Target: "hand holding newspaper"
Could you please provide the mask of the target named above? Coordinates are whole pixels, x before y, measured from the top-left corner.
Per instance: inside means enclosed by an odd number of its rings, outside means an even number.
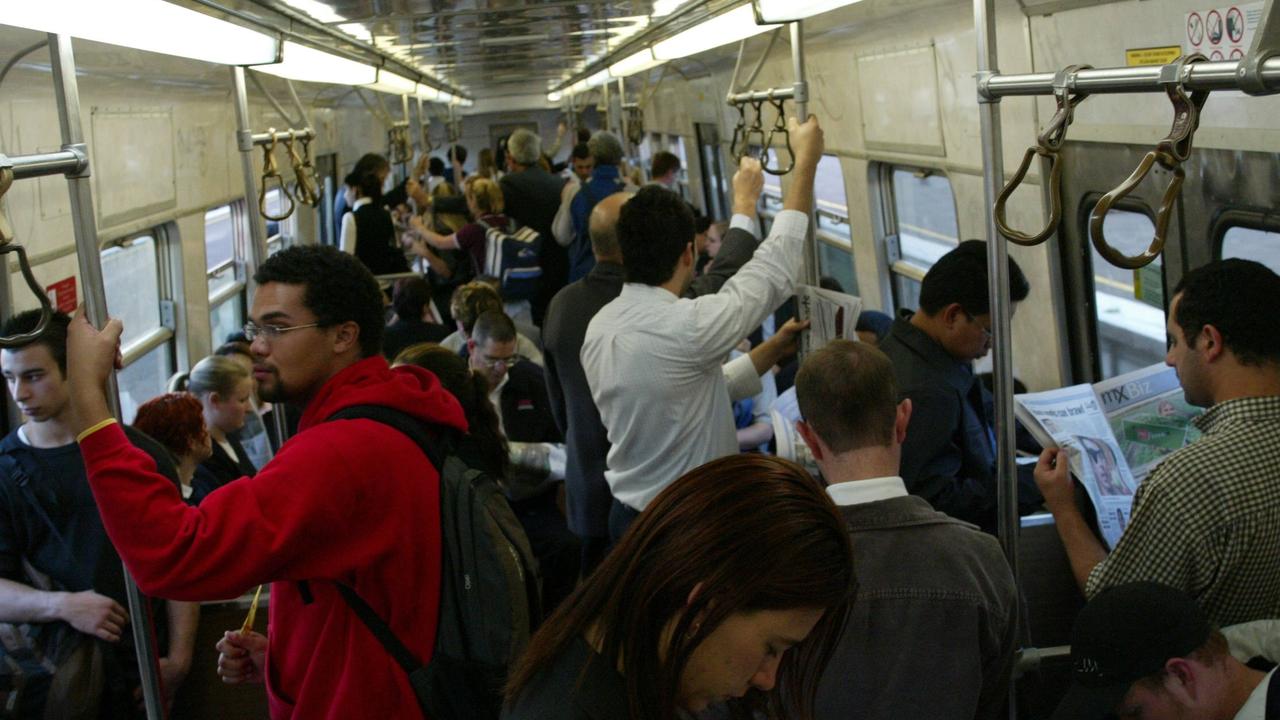
[[[811,323],[808,332],[801,335],[800,356],[804,357],[813,350],[819,349],[832,340],[843,338],[857,341],[856,327],[862,304],[860,298],[843,293],[803,284],[796,289],[799,317],[809,319]]]
[[[1043,446],[1067,448],[1071,472],[1081,482],[1093,503],[1104,541],[1113,548],[1129,522],[1134,492],[1163,457],[1200,437],[1191,421],[1202,411],[1185,403],[1175,371],[1161,363],[1092,385],[1082,384],[1045,392],[1023,394],[1015,397],[1015,415]]]

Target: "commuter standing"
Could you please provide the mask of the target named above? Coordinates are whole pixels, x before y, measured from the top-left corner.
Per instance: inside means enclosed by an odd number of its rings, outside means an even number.
[[[350,256],[327,247],[295,246],[270,257],[254,275],[258,285],[247,330],[255,357],[254,373],[263,399],[304,406],[300,430],[257,475],[230,483],[196,507],[185,506],[173,484],[153,472],[146,456],[129,447],[109,413],[103,389],[117,351],[121,325],[114,319],[98,332],[80,315],[70,328],[69,366],[78,440],[107,531],[143,590],[190,599],[235,596],[263,582],[272,582],[268,637],[229,633],[220,644],[223,681],[267,680],[272,718],[421,717],[408,677],[340,596],[335,583],[345,582],[385,621],[419,661],[429,663],[435,642],[441,575],[438,472],[412,440],[395,429],[370,419],[324,421],[336,412],[355,405],[382,404],[444,428],[466,429],[460,406],[429,373],[415,368],[390,369],[381,355],[382,295],[373,276]]]
[[[532,318],[535,325],[541,326],[548,302],[567,281],[568,261],[566,250],[553,240],[552,225],[559,206],[561,191],[565,183],[563,179],[544,170],[539,163],[541,155],[541,140],[537,134],[521,128],[508,137],[506,158],[508,173],[501,178],[500,184],[505,204],[505,212],[517,222],[538,232],[542,239],[540,258],[542,273],[539,294],[532,304]]]
[[[912,401],[898,400],[891,363],[882,352],[862,342],[835,340],[806,357],[796,377],[796,393],[803,420],[796,425],[818,465],[850,533],[859,584],[839,644],[819,687],[816,718],[968,720],[1004,718],[1009,685],[1020,637],[1018,589],[997,540],[973,526],[934,510],[923,498],[908,495],[899,471],[904,436],[912,419]]]

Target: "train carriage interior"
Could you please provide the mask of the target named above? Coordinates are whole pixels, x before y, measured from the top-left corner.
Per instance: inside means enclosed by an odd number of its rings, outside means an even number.
[[[1252,259],[1280,273],[1280,3],[1268,0],[1218,7],[1203,0],[573,0],[111,0],[47,0],[0,5],[0,236],[9,270],[0,276],[0,320],[43,307],[123,320],[117,415],[125,423],[251,321],[257,267],[287,247],[344,244],[345,218],[334,209],[360,156],[378,152],[391,166],[383,191],[425,178],[428,157],[472,176],[496,153],[499,171],[512,132],[537,134],[550,169],[570,178],[577,135],[610,131],[622,142],[624,173],[644,187],[659,153],[680,160],[671,188],[700,216],[727,223],[734,212],[733,177],[741,156],[759,157],[766,172],[756,211],[760,232],[768,235],[796,178],[788,118],[814,115],[825,141],[814,175],[804,283],[827,277],[867,309],[891,315],[920,308],[922,283],[934,263],[970,238],[986,241],[996,290],[986,332],[991,351],[973,369],[993,376],[1000,543],[1016,577],[1026,623],[1009,703],[1009,717],[1048,718],[1071,682],[1071,628],[1085,602],[1051,512],[1017,513],[1017,465],[1035,461],[1015,455],[1013,381],[1031,393],[1109,381],[1165,362],[1174,289],[1196,268],[1228,258]],[[149,718],[278,717],[261,685],[219,683],[215,642],[242,623],[255,587],[239,598],[205,598],[190,671],[167,712],[147,693]],[[1024,301],[1009,303],[1005,254],[1021,268],[1031,291]],[[12,399],[3,418],[4,435],[30,420]],[[262,597],[259,629],[271,599]]]

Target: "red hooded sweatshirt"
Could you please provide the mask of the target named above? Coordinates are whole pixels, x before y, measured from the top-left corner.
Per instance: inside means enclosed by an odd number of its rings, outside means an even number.
[[[157,473],[151,458],[130,444],[116,424],[87,436],[80,445],[90,482],[108,534],[144,594],[189,601],[234,597],[261,583],[271,582],[267,684],[272,719],[422,718],[406,675],[337,593],[331,579],[352,585],[421,661],[430,661],[437,626],[441,569],[439,476],[416,445],[400,432],[371,420],[322,421],[347,406],[376,403],[403,411],[430,423],[466,430],[463,410],[432,374],[414,367],[391,369],[381,356],[362,360],[331,378],[306,408],[298,432],[255,477],[239,479],[213,492],[196,507],[186,506],[172,482]],[[296,581],[307,581],[313,601],[305,604]]]

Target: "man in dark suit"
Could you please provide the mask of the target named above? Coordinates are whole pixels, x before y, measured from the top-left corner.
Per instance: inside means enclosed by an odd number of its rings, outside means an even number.
[[[609,546],[608,517],[613,500],[604,476],[609,445],[605,429],[591,395],[579,357],[588,325],[599,310],[621,294],[625,276],[615,228],[622,206],[632,195],[621,191],[602,200],[592,209],[589,231],[596,264],[586,277],[565,287],[550,302],[543,327],[544,357],[548,390],[555,419],[566,438],[566,490],[569,528],[581,539],[583,551],[582,570],[584,577],[602,560]],[[758,243],[755,213],[764,179],[758,162],[747,158],[733,179],[735,216],[714,265],[707,273],[695,279],[688,293],[689,297],[714,293],[752,256]]]
[[[541,155],[541,140],[537,134],[520,128],[507,139],[506,163],[508,172],[500,181],[506,214],[521,225],[529,227],[538,232],[542,239],[541,259],[542,283],[538,296],[533,303],[533,316],[535,324],[541,325],[547,304],[554,295],[566,282],[568,268],[567,251],[556,242],[552,234],[552,223],[560,205],[560,195],[564,182],[562,178],[543,169],[539,163]]]

